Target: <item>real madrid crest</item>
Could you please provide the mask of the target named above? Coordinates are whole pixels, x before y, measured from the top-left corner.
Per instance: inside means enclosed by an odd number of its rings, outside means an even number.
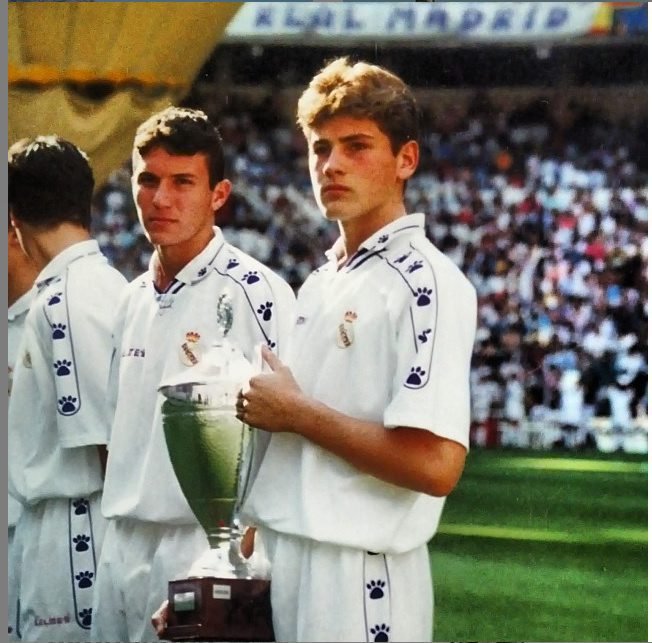
[[[187,366],[193,366],[199,363],[204,352],[204,343],[201,339],[201,335],[197,332],[193,331],[188,331],[185,335],[185,341],[181,344],[180,351],[180,358],[182,363]]]
[[[338,347],[343,348],[348,348],[354,342],[354,323],[357,319],[357,314],[352,311],[347,311],[344,315],[344,321],[338,325],[336,342]]]

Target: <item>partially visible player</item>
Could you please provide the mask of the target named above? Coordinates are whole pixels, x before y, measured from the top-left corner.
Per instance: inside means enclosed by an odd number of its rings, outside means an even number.
[[[92,599],[98,558],[105,528],[99,507],[103,483],[103,459],[110,421],[107,411],[106,390],[112,349],[111,332],[117,301],[127,280],[110,266],[90,234],[91,206],[94,178],[86,155],[71,143],[55,136],[41,136],[15,144],[9,151],[8,178],[9,213],[19,243],[39,271],[35,281],[35,296],[25,322],[23,338],[15,366],[9,410],[9,490],[24,506],[18,525],[20,553],[20,630],[23,641],[88,641],[92,618]]]
[[[23,251],[8,217],[8,253],[7,257],[8,279],[8,394],[11,395],[13,372],[25,321],[33,296],[32,287],[37,274],[36,267]],[[18,581],[20,573],[19,548],[15,540],[15,530],[22,508],[20,503],[12,496],[8,494],[8,635],[10,640],[19,640],[20,636],[18,621]]]

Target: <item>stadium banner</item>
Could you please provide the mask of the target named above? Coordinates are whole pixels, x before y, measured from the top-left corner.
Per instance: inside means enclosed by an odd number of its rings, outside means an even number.
[[[274,43],[305,41],[308,35],[312,44],[326,45],[331,41],[376,39],[415,40],[443,39],[448,38],[493,41],[552,39],[589,34],[602,2],[444,2],[430,3],[396,2],[373,3],[319,2],[246,2],[228,25],[224,40],[232,42],[253,42],[273,39]]]

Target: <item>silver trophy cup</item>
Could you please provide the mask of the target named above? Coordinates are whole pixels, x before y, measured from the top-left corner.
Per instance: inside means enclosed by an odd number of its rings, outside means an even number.
[[[188,578],[170,580],[168,590],[169,606],[166,638],[172,640],[250,641],[273,641],[269,580],[254,578],[246,560],[239,554],[240,527],[238,523],[238,509],[248,485],[251,466],[252,430],[235,417],[235,405],[238,392],[253,373],[252,365],[227,337],[233,322],[233,311],[228,295],[220,296],[217,308],[217,320],[220,337],[199,362],[162,384],[159,389],[165,398],[162,409],[165,438],[171,462],[181,488],[194,514],[206,533],[211,549],[192,566]]]

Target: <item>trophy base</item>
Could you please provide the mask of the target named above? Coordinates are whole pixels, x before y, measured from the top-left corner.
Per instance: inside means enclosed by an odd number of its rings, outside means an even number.
[[[247,579],[204,577],[171,580],[168,585],[168,624],[165,639],[173,641],[274,641],[270,595],[270,581],[262,579]]]

